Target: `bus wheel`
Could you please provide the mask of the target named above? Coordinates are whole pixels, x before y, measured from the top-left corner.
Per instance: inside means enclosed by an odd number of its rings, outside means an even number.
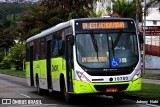
[[[123,93],[118,93],[114,95],[113,96],[113,100],[117,103],[121,103],[122,102],[124,97],[124,93],[122,92]]]
[[[36,90],[39,95],[42,95],[43,91],[40,87],[39,84],[39,79],[37,75],[36,82]]]
[[[66,92],[66,85],[64,84],[63,92],[63,96],[64,96],[66,102],[70,104],[73,103],[73,95]]]

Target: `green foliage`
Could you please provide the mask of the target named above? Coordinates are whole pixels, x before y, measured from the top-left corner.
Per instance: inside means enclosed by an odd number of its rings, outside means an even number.
[[[0,64],[0,68],[3,69],[8,69],[12,67],[13,67],[17,69],[23,68],[22,67],[22,66],[25,56],[25,45],[21,43],[18,43],[16,44],[12,47],[10,49],[7,53],[6,56],[3,57],[3,59]]]
[[[18,32],[22,33],[21,34],[20,38],[23,40],[26,40],[27,38],[32,36],[38,33],[43,30],[53,26],[59,23],[66,21],[70,19],[83,17],[87,17],[89,13],[89,11],[93,8],[87,4],[91,4],[92,2],[92,0],[42,0],[40,4],[39,5],[35,5],[25,12],[25,16],[23,17],[19,27],[18,28]]]
[[[14,40],[17,39],[18,39],[19,34],[16,30],[17,25],[18,26],[22,16],[23,16],[23,11],[27,9],[29,6],[28,4],[10,3],[0,3],[0,50],[2,53],[5,49],[7,52],[9,48],[14,45]],[[1,59],[0,61],[1,63]]]
[[[113,12],[115,12],[119,13],[121,17],[127,18],[131,18],[135,19],[138,18],[141,23],[142,20],[142,16],[143,14],[142,9],[143,7],[141,6],[141,2],[145,1],[143,0],[129,0],[131,1],[125,0],[111,0],[113,4]],[[158,4],[159,4],[160,0],[149,0],[146,4],[146,8],[145,12],[146,11],[145,15],[148,14],[148,8],[152,7],[150,6],[154,6]],[[109,5],[106,9],[106,11],[110,14],[111,14],[111,10],[112,11],[110,6]]]
[[[6,17],[10,17],[9,20],[13,19],[11,20],[15,19],[15,21],[20,21],[20,18],[17,17],[20,17],[16,15],[18,15],[22,16],[24,14],[22,14],[24,10],[25,10],[30,6],[28,4],[24,4],[14,3],[0,3],[0,23],[2,26],[6,19],[7,20],[9,19]]]
[[[142,86],[142,90],[137,92],[131,92],[127,93],[129,94],[137,96],[140,96],[145,98],[154,99],[160,100],[160,92],[159,88],[160,90],[160,85],[158,84],[153,84],[143,83]]]
[[[25,45],[21,43],[19,43],[15,44],[12,48],[11,46],[9,56],[11,61],[23,61],[25,57]]]
[[[95,11],[91,11],[89,12],[89,16],[87,17],[101,17],[103,15],[104,11],[103,10],[99,10],[97,14]]]
[[[6,56],[2,59],[4,60],[0,63],[0,68],[3,69],[10,69],[11,68],[11,64],[10,59],[8,56]]]
[[[0,33],[0,51],[3,52],[5,51],[3,50],[8,50],[10,46],[12,46],[14,44],[12,32],[9,31],[9,29],[4,29],[6,30],[2,30]]]
[[[23,64],[22,66],[25,56],[25,45],[21,43],[19,43],[15,44],[12,48],[11,46],[9,53],[8,51],[7,56],[4,57],[2,62],[0,64],[0,68],[3,69],[7,69],[13,67],[17,69],[17,70],[21,68],[22,68]]]
[[[124,0],[114,0],[113,3],[113,12],[115,12],[119,13],[121,17],[126,18],[131,18],[135,19],[136,17],[136,1],[135,0],[128,2],[130,1]],[[107,9],[107,11],[111,11],[110,7],[107,7],[106,11]]]
[[[36,35],[34,34],[38,33],[45,28],[47,27],[45,26],[48,26],[46,22],[47,20],[48,15],[47,17],[47,15],[48,13],[44,7],[40,7],[39,5],[33,5],[35,6],[31,6],[31,8],[25,11],[25,16],[23,16],[20,24],[18,28],[17,27],[17,31],[22,35],[19,35],[19,38],[21,38],[21,40],[25,40],[26,38],[31,36],[32,35]]]
[[[16,76],[21,77],[25,77],[26,72],[21,70],[17,70],[9,69],[0,69],[0,73],[2,73]]]
[[[146,78],[153,78],[160,77],[160,74],[147,73],[143,74],[143,77]]]
[[[3,60],[4,54],[1,50],[0,55],[0,62]]]

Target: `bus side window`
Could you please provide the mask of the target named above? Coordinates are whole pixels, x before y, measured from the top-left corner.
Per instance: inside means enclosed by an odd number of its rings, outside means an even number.
[[[63,31],[59,33],[59,56],[64,56],[65,50],[65,44],[64,35],[64,31]]]
[[[33,51],[33,59],[36,60],[36,40],[34,42],[33,49],[34,53]]]
[[[54,57],[58,57],[58,33],[54,34],[53,35],[53,39],[52,42],[53,40],[52,45],[52,56]]]
[[[41,50],[40,55],[41,59],[45,59],[45,38],[43,38],[41,39],[40,48],[40,52]]]
[[[40,39],[36,40],[36,60],[39,60],[40,58]]]

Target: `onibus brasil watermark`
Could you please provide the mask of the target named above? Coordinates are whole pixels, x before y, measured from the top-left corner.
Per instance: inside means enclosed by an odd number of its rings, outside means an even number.
[[[21,105],[39,105],[43,104],[42,101],[42,99],[22,99],[18,98],[16,99],[12,98],[14,99],[7,98],[3,98],[5,99],[1,99],[1,104],[12,104],[12,105],[14,104],[18,105],[16,104]]]

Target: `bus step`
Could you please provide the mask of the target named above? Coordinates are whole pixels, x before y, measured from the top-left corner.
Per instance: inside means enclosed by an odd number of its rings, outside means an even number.
[[[74,94],[74,92],[67,92],[70,94]]]
[[[52,92],[52,89],[48,89],[49,92]]]

